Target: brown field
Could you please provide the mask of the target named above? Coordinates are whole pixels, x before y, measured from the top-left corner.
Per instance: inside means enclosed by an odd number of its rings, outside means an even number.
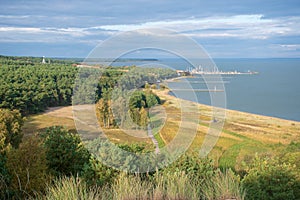
[[[76,132],[76,126],[74,121],[73,112],[73,106],[66,106],[64,107],[51,107],[45,112],[41,114],[32,115],[26,118],[25,123],[23,127],[23,132],[25,136],[29,136],[43,131],[48,127],[55,126],[62,126],[71,131],[72,132]],[[145,144],[150,148],[153,148],[151,140],[148,138],[139,138],[127,135],[122,131],[118,129],[104,129],[105,136],[106,136],[112,141],[116,143],[129,143],[127,144],[141,142]]]

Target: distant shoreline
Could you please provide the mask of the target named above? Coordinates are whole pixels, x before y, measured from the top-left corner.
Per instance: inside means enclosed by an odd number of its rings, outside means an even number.
[[[236,106],[239,108],[232,108],[233,107],[231,104],[231,108],[226,108],[228,110],[232,110],[252,114],[264,116],[277,118],[290,121],[300,122],[299,117],[289,117],[289,115],[286,116],[286,115],[281,116],[280,113],[277,113],[277,115],[275,115],[276,113],[277,112],[273,113],[272,112],[268,114],[268,112],[266,113],[262,112],[264,111],[263,109],[260,113],[259,110],[253,110],[253,111],[248,108],[249,107],[245,107],[246,109],[242,110],[244,109],[240,106]],[[186,79],[193,78],[193,76],[181,76],[174,78],[165,80],[166,83],[171,82],[177,83],[179,84],[182,79]],[[218,90],[220,88],[216,88],[215,87],[216,91],[212,87],[210,90],[206,89],[201,89],[203,88],[197,89],[197,88],[193,91],[198,92],[223,92],[222,90]],[[178,86],[179,87],[178,90],[176,86],[176,90],[175,88],[174,91],[191,91],[193,90],[192,88],[188,89],[180,89],[180,87]],[[205,100],[205,103],[195,101],[195,103],[197,103],[209,106],[211,105],[207,103],[207,100]],[[170,90],[169,95],[173,96],[170,93],[174,90],[170,89]],[[225,83],[229,83],[228,81],[224,80],[223,82]],[[205,84],[205,80],[203,80],[202,84]]]
[[[282,120],[288,122],[295,123],[299,123],[300,126],[300,121],[293,120],[287,119],[271,116],[259,114],[242,111],[225,108],[226,113],[230,112],[232,114],[247,115],[251,115],[257,118],[267,118],[271,120]],[[169,89],[165,89],[163,94],[168,97],[169,98],[173,98],[178,100],[179,99],[181,100],[190,102],[194,104],[198,104],[196,105],[200,107],[205,107],[210,109],[213,107],[210,105],[205,104],[197,102],[196,102],[189,100],[179,98],[170,94],[170,92],[173,92]],[[158,94],[162,94],[163,93],[160,93]],[[159,97],[161,97],[160,95]],[[299,132],[300,134],[300,131]]]

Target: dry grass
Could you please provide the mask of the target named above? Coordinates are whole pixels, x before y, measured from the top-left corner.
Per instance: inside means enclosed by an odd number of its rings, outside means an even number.
[[[226,110],[226,120],[221,134],[214,148],[209,155],[216,160],[216,164],[221,164],[218,162],[229,163],[235,167],[239,168],[241,162],[246,156],[265,152],[277,154],[276,149],[273,149],[272,145],[280,144],[285,145],[293,141],[300,141],[300,122],[291,121],[272,117],[258,115],[242,112],[230,110]],[[172,96],[168,95],[168,90],[155,90],[156,94],[165,102],[164,106],[168,117],[167,122],[160,133],[165,142],[168,143],[174,138],[180,125],[181,119],[181,105],[180,101],[188,104],[195,105],[195,103],[183,100],[179,100]],[[212,118],[211,107],[197,103],[198,109],[194,109],[194,116],[198,115],[201,122],[198,126],[196,137],[190,148],[191,150],[200,149]],[[196,123],[196,119],[195,121],[191,121],[191,123]],[[190,115],[193,115],[192,110]]]
[[[224,125],[224,129],[228,131],[234,132],[251,139],[261,141],[267,143],[279,143],[288,144],[292,141],[296,141],[300,140],[300,122],[293,121],[287,120],[271,117],[253,114],[237,111],[230,110],[226,110],[226,121]],[[180,120],[180,103],[178,99],[172,96],[168,95],[168,90],[158,91],[157,89],[156,93],[165,101],[168,120],[169,124],[179,124]],[[212,107],[200,104],[197,104],[199,110],[193,112],[200,112],[200,120],[207,124],[211,119],[211,108]],[[223,132],[221,136],[233,138],[234,140],[233,136]],[[199,132],[203,131],[203,129],[200,125]],[[189,102],[191,104],[196,104],[193,102]],[[184,100],[179,100],[181,101],[188,102]]]
[[[67,129],[76,132],[76,128],[73,116],[73,111],[72,106],[67,106],[65,107],[52,107],[47,110],[43,113],[34,115],[27,117],[27,118],[23,127],[23,132],[25,136],[28,136],[44,130],[48,127],[53,126],[63,126]],[[148,148],[153,148],[151,140],[144,135],[140,138],[131,136],[118,129],[103,129],[105,136],[109,138],[112,142],[119,143],[135,143],[140,142],[147,145]]]
[[[300,122],[286,120],[270,117],[230,110],[226,110],[226,120],[221,134],[217,143],[209,155],[216,160],[216,164],[225,156],[230,157],[229,163],[233,163],[233,159],[236,159],[237,166],[243,158],[249,154],[253,155],[258,152],[263,152],[276,153],[276,150],[272,146],[279,144],[285,145],[291,142],[300,140]],[[160,117],[165,120],[164,125],[158,132],[162,140],[166,145],[172,141],[178,132],[183,120],[187,121],[184,125],[184,129],[188,134],[193,131],[193,127],[197,127],[197,134],[189,150],[199,150],[207,133],[211,119],[211,107],[184,100],[180,100],[172,96],[168,95],[168,90],[153,90],[162,99],[164,103],[160,109],[164,109],[166,118]],[[58,107],[52,108],[41,114],[29,116],[23,128],[24,135],[29,135],[45,129],[47,127],[57,125],[65,126],[69,130],[76,130],[73,118],[72,110],[72,106],[66,107]],[[143,137],[136,137],[118,129],[103,129],[104,133],[112,141],[116,143],[136,143],[140,142],[147,144],[147,148],[153,149],[152,141],[143,134]],[[187,113],[182,113],[180,108],[183,103],[187,109]]]
[[[28,116],[23,127],[23,132],[25,136],[27,135],[31,135],[38,132],[42,131],[46,128],[52,126],[63,126],[67,128],[69,130],[75,130],[75,124],[73,119],[72,110],[72,106],[68,106],[64,107],[53,107],[47,110],[45,113]]]

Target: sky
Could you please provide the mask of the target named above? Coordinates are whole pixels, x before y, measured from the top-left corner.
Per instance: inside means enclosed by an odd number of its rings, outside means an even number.
[[[119,0],[61,1],[55,0],[51,1],[19,0],[0,0],[0,55],[28,56],[65,57],[85,57],[100,43],[122,32],[147,28],[164,28],[172,30],[191,38],[201,45],[212,58],[276,58],[280,57],[293,58],[300,58],[300,0],[213,0],[208,1],[196,0],[185,1],[179,0]]]

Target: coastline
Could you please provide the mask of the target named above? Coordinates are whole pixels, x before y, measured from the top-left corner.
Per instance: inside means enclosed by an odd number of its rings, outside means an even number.
[[[225,123],[223,128],[225,132],[227,131],[236,132],[241,135],[257,140],[261,140],[262,139],[270,143],[277,143],[288,144],[293,141],[300,141],[300,122],[296,121],[290,120],[267,116],[255,114],[234,110],[226,109]],[[212,106],[178,98],[169,94],[170,90],[168,88],[163,90],[156,90],[155,92],[159,97],[165,101],[165,107],[175,106],[178,110],[180,107],[179,102],[183,101],[188,103],[192,105],[196,105],[200,111],[200,123],[206,123],[206,126],[210,124],[206,122],[212,119],[211,112]]]
[[[270,78],[270,75],[264,75],[267,77],[257,76],[252,77],[248,76],[245,78],[235,78],[227,76],[222,77],[224,85],[216,80],[215,78],[205,80],[202,76],[180,76],[173,79],[165,80],[166,85],[169,85],[171,90],[170,94],[174,96],[177,91],[179,95],[187,95],[182,98],[191,99],[193,90],[195,94],[199,99],[200,104],[210,105],[210,95],[206,92],[222,92],[226,91],[227,105],[227,109],[259,115],[283,119],[291,121],[300,122],[299,113],[295,108],[299,107],[299,103],[297,94],[295,88],[289,87],[285,89],[280,87],[277,89],[271,89],[278,83],[272,82],[274,84],[265,83],[264,78]],[[256,84],[266,84],[262,87]],[[295,98],[286,98],[291,95]],[[198,103],[198,100],[194,99],[192,100]],[[282,89],[282,93],[277,92]],[[287,82],[287,79],[281,80]]]
[[[234,110],[226,108],[226,112],[230,112],[232,114],[236,113],[240,113],[242,115],[252,115],[257,117],[258,118],[267,118],[275,120],[280,120],[287,121],[293,123],[300,123],[300,121],[293,120],[281,118],[279,117],[274,117],[266,115],[262,115],[248,112],[236,110]],[[169,94],[171,92],[173,92],[169,89],[164,89],[163,97],[164,96],[168,96],[168,98],[173,98],[178,99],[196,104],[201,107],[205,107],[211,109],[212,107],[212,106],[204,104],[201,103],[188,100],[179,98]],[[175,80],[177,79],[179,78],[175,78]]]

